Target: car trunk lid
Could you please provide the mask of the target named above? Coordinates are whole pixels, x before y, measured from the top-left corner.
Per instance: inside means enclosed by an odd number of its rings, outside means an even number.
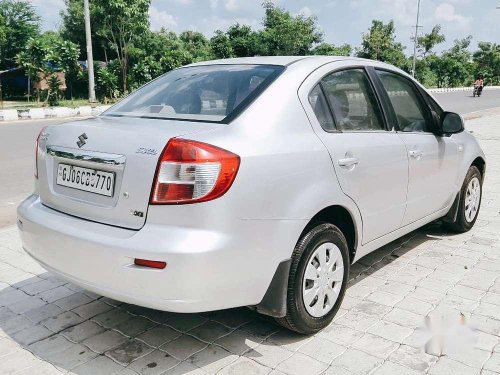
[[[224,125],[220,124],[184,121],[111,117],[102,116],[98,118],[51,126],[46,129],[40,143],[38,158],[38,182],[37,187],[42,203],[56,210],[78,217],[111,225],[134,229],[140,229],[145,223],[151,190],[159,156],[169,139],[213,130]]]

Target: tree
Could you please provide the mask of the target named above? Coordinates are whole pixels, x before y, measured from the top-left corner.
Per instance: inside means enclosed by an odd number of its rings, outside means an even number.
[[[266,49],[262,46],[261,33],[252,30],[250,26],[237,23],[228,28],[227,34],[234,56],[239,57],[249,57],[257,55],[261,55],[266,53]]]
[[[80,59],[86,60],[86,38],[84,20],[83,0],[64,0],[66,7],[60,13],[62,24],[60,32],[63,39],[73,42],[79,46],[80,54]],[[91,33],[93,48],[93,55],[95,60],[108,61],[110,52],[108,42],[100,33],[102,26],[101,18],[95,1],[89,1],[91,29]]]
[[[340,46],[336,46],[332,44],[326,43],[322,43],[316,47],[312,50],[312,54],[317,55],[341,56],[349,56],[352,52],[352,46],[348,44],[344,44]]]
[[[454,41],[454,45],[440,56],[432,55],[428,57],[430,69],[436,74],[436,80],[439,87],[455,87],[468,84],[471,80],[471,73],[472,69],[471,56],[469,49],[470,44],[472,40],[472,35],[466,38]]]
[[[221,59],[233,57],[234,54],[231,42],[227,34],[220,30],[216,30],[213,37],[210,40],[210,48],[214,57]]]
[[[500,84],[500,45],[494,43],[484,42],[480,42],[478,46],[480,48],[473,54],[474,68],[474,72],[475,76],[483,76],[485,79],[487,84],[492,85],[496,85]]]
[[[0,0],[0,69],[11,68],[15,66],[17,54],[25,49],[28,42],[31,38],[35,38],[40,33],[40,18],[36,13],[34,8],[29,1],[23,0]]]
[[[190,43],[185,43],[174,33],[163,29],[158,32],[148,31],[139,38],[136,38],[134,47],[130,49],[130,62],[131,66],[130,73],[130,84],[131,88],[136,88],[164,73],[183,65],[189,64],[199,57],[193,56],[188,49],[195,49],[194,45],[196,37],[192,38],[184,34],[184,40],[190,40]],[[206,48],[210,54],[208,42],[205,38]]]
[[[404,48],[402,44],[395,41],[395,28],[393,20],[386,24],[378,20],[373,20],[372,25],[368,32],[363,34],[362,44],[361,48],[357,51],[357,56],[359,57],[378,60],[397,66],[403,69],[408,69],[408,61],[404,53]]]
[[[119,90],[119,81],[114,64],[111,63],[104,67],[97,67],[96,72],[97,94],[103,99],[105,103],[118,97],[120,93]]]
[[[150,0],[94,0],[95,12],[100,21],[101,26],[97,33],[108,41],[115,52],[121,67],[123,92],[128,92],[129,56],[134,40],[143,35],[149,30],[149,20],[148,11],[150,4]]]
[[[52,76],[58,71],[66,73],[78,69],[78,57],[79,51],[77,45],[71,42],[63,40],[58,33],[50,32],[46,32],[38,37],[30,39],[27,43],[26,49],[17,55],[17,61],[19,65],[25,68],[28,75],[34,82],[39,82]],[[37,89],[37,95],[39,101],[40,99],[40,93]],[[50,97],[50,89],[47,97]]]
[[[191,54],[193,61],[202,61],[209,60],[212,56],[210,48],[210,42],[202,33],[194,31],[184,31],[179,35],[179,39],[183,44],[184,49]]]
[[[292,16],[289,12],[281,8],[275,6],[273,2],[269,1],[264,3],[265,15],[263,23],[264,29],[261,33],[263,48],[266,55],[309,55],[314,44],[323,42],[323,35],[319,30],[316,23],[317,21],[316,17],[312,16],[307,17],[303,15]]]
[[[435,25],[430,33],[429,33],[417,38],[417,46],[419,51],[424,58],[430,53],[431,53],[434,47],[439,44],[443,43],[446,39],[444,35],[440,33],[441,31],[441,25]]]

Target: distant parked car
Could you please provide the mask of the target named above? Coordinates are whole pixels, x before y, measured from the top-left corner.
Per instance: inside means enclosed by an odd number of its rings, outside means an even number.
[[[346,289],[350,265],[374,250],[440,217],[452,231],[465,232],[474,226],[480,207],[486,159],[474,137],[465,131],[460,115],[444,111],[419,83],[400,70],[379,62],[355,58],[318,57],[261,57],[212,61],[194,64],[169,72],[124,99],[97,118],[46,127],[38,137],[36,148],[35,192],[18,207],[19,225],[24,249],[48,270],[88,290],[128,303],[175,312],[197,312],[246,306],[276,318],[283,326],[300,333],[313,333],[328,325],[338,310]]]

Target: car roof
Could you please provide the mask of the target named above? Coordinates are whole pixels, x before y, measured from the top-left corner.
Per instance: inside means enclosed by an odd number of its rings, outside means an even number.
[[[312,69],[317,68],[325,64],[333,62],[339,62],[352,63],[352,65],[371,66],[382,67],[391,70],[397,71],[406,75],[401,69],[386,63],[380,61],[354,57],[348,56],[338,56],[316,55],[310,56],[259,56],[221,59],[198,62],[187,65],[185,67],[216,65],[235,65],[233,64],[249,65],[253,64],[258,65],[276,65],[280,66],[301,65],[305,64]]]
[[[259,64],[276,65],[287,66],[303,60],[314,60],[326,62],[329,62],[345,60],[365,60],[357,58],[341,56],[328,56],[315,55],[311,56],[259,56],[249,57],[231,58],[205,61],[194,63],[187,66],[212,65],[237,64],[254,64],[261,65]]]

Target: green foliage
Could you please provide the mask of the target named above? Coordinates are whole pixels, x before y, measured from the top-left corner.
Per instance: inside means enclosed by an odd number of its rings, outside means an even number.
[[[352,52],[352,46],[348,44],[344,44],[340,46],[336,46],[332,44],[326,43],[321,43],[321,44],[317,46],[312,50],[312,54],[317,55],[341,56],[350,56]]]
[[[287,11],[281,8],[275,6],[273,2],[269,1],[264,3],[265,15],[263,22],[264,28],[261,34],[264,55],[308,55],[313,45],[323,42],[323,34],[318,28],[316,23],[317,21],[316,17],[312,16],[307,17],[302,15],[293,16]]]
[[[23,0],[0,0],[0,69],[11,68],[15,66],[16,59],[16,55],[25,49],[27,42],[38,35],[40,31],[40,18],[36,13],[34,8],[29,1]]]
[[[191,38],[191,46],[185,42],[190,36],[184,34],[184,41],[173,32],[169,32],[164,29],[158,32],[147,31],[141,38],[136,40],[135,46],[130,51],[130,60],[132,68],[129,75],[131,88],[136,88],[166,72],[200,59],[200,53],[210,54],[209,42],[204,37],[195,41]],[[194,51],[194,43],[201,43],[207,51]],[[194,52],[199,55],[193,55]]]
[[[232,44],[227,34],[220,30],[216,30],[213,37],[210,40],[210,48],[212,53],[214,57],[220,59],[234,57],[234,54]]]
[[[119,69],[119,65],[112,61],[112,62],[105,67],[100,67],[96,69],[96,92],[99,98],[101,98],[105,102],[118,98],[120,94],[119,87]]]
[[[396,38],[394,22],[392,21],[386,24],[378,20],[373,20],[372,25],[368,32],[363,34],[362,44],[361,48],[357,51],[357,56],[360,57],[382,61],[394,65],[403,69],[408,70],[408,60],[405,55],[404,52],[405,47],[400,43],[395,41]]]
[[[210,38],[197,31],[185,31],[179,34],[164,29],[154,32],[150,30],[148,12],[151,0],[91,0],[90,6],[94,59],[105,63],[96,63],[95,71],[98,97],[104,101],[113,100],[171,70],[189,63],[217,58],[243,57],[261,55],[305,55],[356,56],[384,61],[409,71],[412,59],[405,55],[405,47],[397,41],[394,23],[374,20],[368,31],[363,34],[362,45],[354,50],[350,44],[334,45],[324,41],[315,17],[293,14],[277,6],[271,1],[265,1],[263,5],[265,13],[260,30],[236,22],[225,30],[216,30]],[[62,23],[60,33],[48,32],[40,35],[40,20],[29,0],[0,0],[0,69],[18,64],[26,69],[27,74],[34,80],[52,77],[55,71],[65,71],[68,89],[65,96],[87,97],[88,83],[87,71],[79,68],[76,59],[86,60],[86,45],[82,0],[64,0],[66,7],[61,13]],[[416,77],[427,86],[448,87],[469,84],[479,75],[485,76],[487,84],[500,84],[500,48],[498,44],[481,42],[473,55],[470,51],[471,37],[456,41],[450,49],[440,54],[435,53],[435,47],[446,40],[440,25],[436,25],[431,31],[418,37],[418,57],[416,65]]]
[[[78,68],[78,62],[77,62],[79,51],[77,45],[71,42],[63,40],[60,35],[54,32],[47,32],[37,37],[29,39],[23,52],[18,53],[17,58],[18,64],[26,69],[31,77],[35,79],[39,72],[46,76],[56,71],[69,72]]]
[[[494,43],[484,42],[480,42],[478,46],[480,48],[473,55],[474,66],[473,70],[475,78],[481,76],[484,78],[487,85],[500,85],[500,45]]]
[[[80,60],[86,60],[86,38],[84,21],[83,0],[64,0],[66,7],[60,13],[62,24],[60,32],[63,39],[71,41],[79,46],[80,56]],[[107,60],[107,53],[108,41],[102,36],[99,33],[102,28],[101,18],[95,1],[89,1],[91,28],[91,32],[93,48],[93,55],[96,60]]]
[[[66,73],[75,72],[78,68],[78,63],[77,61],[79,53],[78,46],[71,42],[63,40],[58,33],[51,32],[46,32],[38,37],[29,39],[25,49],[17,55],[17,61],[20,66],[25,68],[28,75],[35,82],[46,79],[54,73],[58,71]]]
[[[61,87],[61,82],[58,78],[56,74],[52,74],[48,79],[48,83],[49,89],[47,95],[47,100],[49,105],[52,106],[57,106],[59,103],[61,92],[60,85]]]
[[[151,0],[93,0],[95,11],[95,17],[98,17],[99,23],[97,34],[106,39],[111,47],[115,52],[117,58],[120,63],[122,76],[121,77],[123,92],[127,92],[128,88],[128,80],[130,51],[133,46],[135,40],[149,31],[149,19],[148,12]]]
[[[436,74],[436,82],[438,87],[454,87],[471,84],[472,79],[471,74],[472,67],[471,58],[471,54],[468,49],[472,39],[471,35],[467,38],[459,40],[455,40],[453,47],[443,53],[442,56],[431,55],[427,59],[430,69]]]
[[[446,39],[444,35],[445,34],[441,34],[441,25],[437,25],[433,27],[431,32],[422,36],[417,38],[417,46],[419,51],[424,58],[430,53],[432,53],[433,48],[437,45],[443,43]]]
[[[231,47],[233,56],[238,57],[246,57],[266,54],[268,49],[263,46],[263,33],[254,31],[247,25],[241,25],[237,23],[229,28],[227,32]]]
[[[193,31],[184,31],[179,35],[179,39],[183,47],[192,57],[192,61],[196,62],[208,60],[212,58],[210,47],[210,42],[202,33]]]

